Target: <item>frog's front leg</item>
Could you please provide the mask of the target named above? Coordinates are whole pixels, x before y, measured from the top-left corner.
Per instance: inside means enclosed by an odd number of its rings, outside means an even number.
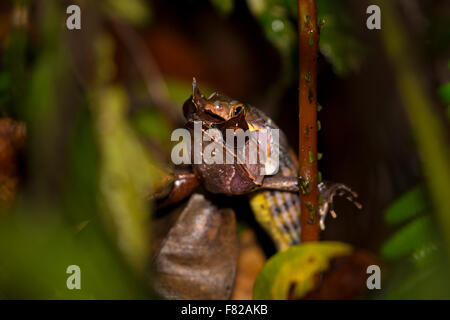
[[[334,204],[333,200],[335,196],[345,197],[349,201],[353,203],[360,210],[362,206],[356,199],[359,195],[347,186],[341,183],[336,183],[328,181],[323,181],[318,184],[318,187],[320,195],[319,213],[320,219],[320,226],[321,230],[325,230],[325,219],[328,211],[334,219],[337,215],[334,209]],[[263,181],[262,189],[269,189],[281,191],[298,192],[302,189],[302,192],[309,192],[307,184],[304,183],[304,179],[297,177],[272,176],[274,177],[266,177]]]
[[[164,207],[182,200],[191,194],[194,190],[199,184],[199,181],[197,177],[193,172],[181,170],[179,171],[176,170],[173,174],[173,179],[170,184],[163,189],[157,192],[151,196],[151,200],[156,200],[158,208]]]
[[[300,183],[299,178],[290,176],[286,176],[277,175],[273,176],[266,176],[263,181],[263,183],[261,187],[263,189],[270,189],[280,191],[299,192],[299,187]]]

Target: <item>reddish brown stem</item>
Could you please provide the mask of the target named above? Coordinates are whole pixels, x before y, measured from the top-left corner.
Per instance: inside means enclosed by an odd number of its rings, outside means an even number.
[[[304,188],[300,188],[301,208],[301,223],[302,231],[301,238],[302,242],[313,241],[319,241],[319,233],[318,198],[319,194],[317,186],[318,182],[317,155],[317,62],[319,34],[317,23],[317,13],[315,0],[298,0],[298,20],[299,42],[299,159],[300,169],[299,174],[303,181]]]

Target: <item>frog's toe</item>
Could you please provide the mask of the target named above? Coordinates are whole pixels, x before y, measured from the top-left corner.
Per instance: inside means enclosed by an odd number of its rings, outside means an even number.
[[[318,184],[319,191],[321,195],[322,200],[319,206],[319,212],[320,220],[319,222],[321,230],[325,230],[325,219],[329,211],[333,218],[338,217],[334,209],[334,197],[336,196],[345,197],[349,201],[355,205],[358,209],[362,209],[362,205],[355,199],[359,196],[357,193],[347,186],[343,184],[325,181]]]

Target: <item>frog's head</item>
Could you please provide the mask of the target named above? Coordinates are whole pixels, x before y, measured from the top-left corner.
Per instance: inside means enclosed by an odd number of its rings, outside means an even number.
[[[219,92],[214,92],[209,98],[205,98],[200,92],[197,86],[195,77],[192,84],[193,88],[192,96],[183,104],[183,111],[187,120],[201,120],[210,122],[214,122],[218,124],[223,123],[236,118],[240,118],[245,116],[245,106],[244,104],[225,95]]]

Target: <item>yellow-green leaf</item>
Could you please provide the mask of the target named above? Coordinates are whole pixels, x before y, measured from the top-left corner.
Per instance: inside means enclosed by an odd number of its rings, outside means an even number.
[[[295,287],[295,297],[299,298],[305,295],[309,291],[314,288],[314,275],[327,270],[331,259],[351,254],[353,249],[350,245],[339,242],[327,242],[316,242],[306,243],[291,247],[284,251],[278,253],[269,260],[259,274],[256,280],[254,288],[254,299],[262,300],[267,299],[287,299],[291,288]]]

